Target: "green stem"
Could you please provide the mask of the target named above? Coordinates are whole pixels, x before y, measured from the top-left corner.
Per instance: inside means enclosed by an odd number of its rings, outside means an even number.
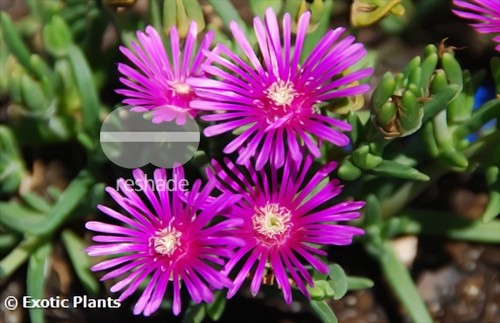
[[[0,281],[2,281],[8,277],[13,273],[26,261],[33,251],[45,241],[47,241],[46,237],[40,236],[28,236],[14,249],[4,258],[0,262]]]
[[[407,269],[396,256],[391,246],[387,242],[381,246],[376,257],[380,265],[388,284],[396,296],[407,310],[412,322],[417,322],[421,323],[433,321],[421,297],[418,292],[414,283]]]

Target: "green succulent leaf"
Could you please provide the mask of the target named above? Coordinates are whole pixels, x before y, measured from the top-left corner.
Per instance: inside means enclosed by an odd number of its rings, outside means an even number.
[[[47,234],[54,231],[57,228],[69,217],[80,202],[83,201],[89,190],[94,183],[94,179],[91,173],[87,170],[83,170],[79,174],[70,184],[56,202],[49,217],[38,226],[26,228],[26,231],[36,235]]]
[[[91,70],[81,50],[75,46],[70,46],[68,50],[68,56],[73,75],[78,92],[81,99],[83,116],[83,124],[86,131],[93,136],[97,136],[100,125],[99,115],[100,105],[99,96],[98,98],[97,90],[92,77]]]
[[[320,320],[324,323],[336,323],[339,321],[338,320],[334,313],[326,301],[322,300],[323,301],[311,300],[310,303],[313,310]]]
[[[211,320],[216,321],[218,321],[222,315],[224,311],[226,304],[226,296],[224,291],[218,291],[214,293],[214,299],[212,303],[206,304],[206,311]]]
[[[204,304],[198,304],[190,303],[186,311],[182,320],[183,323],[201,323],[205,319],[206,313],[206,308]]]
[[[500,213],[500,168],[497,166],[490,166],[486,171],[486,179],[490,189],[488,202],[484,211],[481,218],[484,223],[488,223],[498,216]]]
[[[89,256],[84,252],[85,246],[83,240],[76,235],[70,230],[67,229],[62,232],[62,240],[74,269],[77,276],[84,287],[90,295],[96,295],[99,289],[99,285],[94,276],[89,269],[91,265],[91,261]]]
[[[369,279],[364,277],[348,276],[347,279],[347,285],[348,285],[347,289],[350,291],[366,289],[370,288],[374,286],[374,282],[373,281]]]
[[[0,212],[3,216],[0,216],[0,224],[7,229],[12,230],[19,233],[23,233],[27,231],[38,227],[47,220],[47,215],[40,212],[31,208],[12,202],[0,202]]]
[[[4,12],[0,12],[0,25],[3,32],[2,34],[9,49],[14,54],[21,64],[25,69],[31,72],[37,72],[33,68],[31,64],[30,57],[30,53],[27,47],[19,34],[16,29],[9,15]]]
[[[325,280],[315,280],[314,283],[314,287],[307,287],[311,297],[311,299],[320,301],[325,299],[334,297],[335,293],[329,282]]]
[[[249,0],[249,4],[252,11],[255,16],[259,16],[262,18],[264,17],[266,9],[270,7],[272,8],[275,13],[279,13],[281,9],[282,5],[282,1],[280,0]]]
[[[45,46],[49,53],[57,57],[63,57],[69,54],[69,50],[73,42],[71,32],[68,27],[65,21],[60,17],[56,15],[52,17],[52,19],[50,23],[44,26],[43,31],[43,37]]]
[[[21,93],[22,99],[26,107],[38,116],[44,115],[42,114],[48,107],[48,101],[43,92],[41,85],[37,82],[33,80],[27,75],[21,75]]]
[[[23,160],[20,155],[19,147],[12,131],[7,126],[0,126],[0,152],[1,150],[0,159],[0,192],[7,193],[12,193],[17,190],[26,174],[26,167]]]
[[[430,177],[425,174],[410,166],[406,165],[390,160],[383,160],[380,164],[371,170],[373,172],[380,175],[405,179],[419,181],[428,181]]]
[[[32,192],[25,192],[21,194],[23,200],[26,204],[28,206],[41,213],[46,214],[50,213],[52,208],[52,207],[46,200],[36,193]]]
[[[424,123],[438,114],[442,110],[446,109],[447,105],[452,99],[456,97],[460,90],[460,86],[455,84],[445,85],[443,89],[436,93],[427,101],[423,104],[422,109],[424,113],[422,121]]]
[[[52,250],[51,242],[47,242],[36,249],[29,259],[28,266],[26,284],[26,293],[34,299],[40,299],[44,298],[44,285],[48,278],[47,266],[50,259],[49,257]],[[41,323],[45,322],[43,309],[30,308],[29,311],[31,322],[36,323]]]
[[[347,276],[345,272],[341,266],[337,264],[329,265],[330,272],[329,273],[330,282],[329,280],[330,285],[334,292],[334,299],[338,300],[345,296],[348,290],[348,281]]]
[[[351,162],[350,157],[347,157],[349,158],[344,159],[341,164],[338,170],[338,176],[343,180],[350,181],[355,180],[361,176],[361,169],[355,165]]]

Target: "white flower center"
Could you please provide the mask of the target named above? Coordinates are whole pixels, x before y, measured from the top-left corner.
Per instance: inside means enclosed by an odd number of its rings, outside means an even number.
[[[176,83],[172,85],[174,91],[178,94],[188,94],[192,91],[191,90],[190,86],[184,83]]]
[[[285,106],[290,106],[293,100],[298,94],[293,85],[290,81],[285,82],[282,80],[278,80],[271,84],[264,92],[267,96],[267,98],[273,101],[275,105],[284,107]]]
[[[182,233],[172,228],[168,227],[161,230],[157,231],[155,236],[152,239],[153,248],[158,254],[170,256],[174,253],[181,244],[180,237],[181,239]]]
[[[280,238],[283,234],[287,232],[292,225],[291,220],[291,213],[288,209],[284,207],[280,207],[278,203],[268,203],[263,207],[255,208],[255,213],[252,218],[253,227],[257,232],[267,238],[272,239],[276,239]]]

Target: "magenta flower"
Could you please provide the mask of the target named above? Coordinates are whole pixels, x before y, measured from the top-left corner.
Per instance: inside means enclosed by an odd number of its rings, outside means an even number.
[[[301,157],[300,145],[305,145],[314,156],[321,156],[317,140],[325,140],[339,146],[347,145],[350,139],[338,130],[350,131],[351,127],[345,122],[321,114],[319,109],[324,101],[361,94],[369,89],[368,85],[354,85],[356,81],[369,76],[373,69],[365,69],[349,73],[348,69],[362,58],[366,52],[362,44],[354,44],[354,37],[350,36],[338,41],[345,28],[340,28],[329,31],[319,42],[303,64],[299,63],[303,45],[310,18],[310,12],[304,13],[299,19],[297,35],[293,46],[291,42],[291,18],[287,12],[283,19],[283,34],[281,38],[276,14],[269,8],[266,12],[264,23],[259,17],[254,17],[254,27],[260,51],[255,53],[240,27],[234,21],[229,25],[237,44],[240,46],[249,64],[222,44],[218,44],[213,51],[203,51],[208,59],[202,69],[208,74],[218,79],[193,78],[188,81],[200,98],[190,102],[192,108],[214,112],[220,112],[201,117],[205,120],[218,123],[206,128],[204,134],[210,137],[238,129],[242,132],[224,148],[224,153],[231,153],[239,150],[238,164],[246,164],[252,156],[256,157],[256,169],[260,171],[269,160],[276,169],[284,165],[286,145],[297,162]]]
[[[234,204],[227,216],[233,219],[240,219],[244,221],[232,234],[244,239],[245,243],[227,263],[222,273],[229,274],[237,267],[241,268],[235,277],[234,284],[229,290],[228,297],[232,297],[241,286],[247,276],[252,275],[250,290],[254,296],[258,293],[264,276],[273,273],[287,303],[292,301],[291,280],[305,296],[310,297],[306,285],[313,286],[313,281],[310,273],[306,268],[307,264],[325,275],[329,271],[328,266],[316,257],[328,255],[318,247],[325,245],[347,245],[352,243],[353,236],[365,233],[362,229],[334,223],[340,221],[351,221],[361,216],[358,210],[364,206],[364,202],[352,202],[348,201],[333,205],[327,203],[341,192],[342,188],[337,180],[332,180],[325,184],[319,185],[335,167],[335,163],[331,162],[324,166],[310,178],[306,178],[306,173],[310,170],[313,158],[309,155],[302,161],[297,163],[287,155],[284,166],[280,171],[272,168],[270,175],[263,170],[256,172],[250,164],[245,167],[249,175],[245,175],[228,159],[224,159],[225,167],[213,160],[213,172],[207,172],[211,181],[217,181],[216,187],[224,193],[242,195],[241,199]]]
[[[453,2],[458,9],[452,11],[458,16],[462,18],[477,21],[477,23],[470,24],[480,33],[489,34],[493,34],[494,36],[493,40],[497,43],[496,50],[500,51],[500,0],[473,0],[469,1],[455,0]]]
[[[202,301],[211,302],[214,296],[212,290],[232,286],[232,282],[218,271],[232,255],[232,250],[242,241],[230,235],[230,229],[243,221],[239,219],[224,220],[212,226],[206,226],[227,205],[235,202],[236,196],[209,197],[215,184],[207,184],[202,190],[200,181],[195,182],[190,193],[185,193],[181,185],[169,193],[164,187],[173,179],[177,184],[185,181],[182,166],[173,169],[173,177],[169,180],[164,169],[157,169],[154,173],[154,186],[140,169],[133,170],[135,185],[130,187],[129,182],[120,178],[118,188],[121,193],[108,186],[107,191],[116,202],[124,209],[124,214],[102,205],[98,205],[100,210],[124,225],[118,225],[92,221],[86,223],[86,228],[101,233],[92,238],[97,244],[86,249],[90,256],[107,256],[113,258],[100,262],[92,267],[92,271],[111,270],[100,279],[105,280],[118,278],[118,282],[111,287],[112,292],[123,291],[119,297],[121,302],[136,291],[140,284],[149,277],[149,282],[135,306],[133,311],[136,315],[142,313],[147,317],[158,309],[168,286],[173,286],[173,313],[177,315],[181,309],[180,284],[184,284],[193,301],[197,303]],[[142,190],[147,201],[143,201],[135,190]]]
[[[148,26],[145,33],[137,32],[139,43],[131,42],[132,51],[122,45],[120,49],[136,68],[122,63],[118,64],[118,70],[124,76],[119,80],[128,88],[115,91],[125,96],[123,103],[137,107],[136,111],[151,110],[153,117],[152,122],[157,123],[166,122],[174,120],[180,125],[184,124],[186,116],[195,116],[197,112],[189,107],[190,101],[196,98],[195,93],[187,83],[188,79],[193,76],[202,76],[201,65],[204,61],[204,57],[200,51],[208,49],[213,39],[213,32],[206,33],[196,54],[197,23],[192,22],[189,27],[183,51],[181,54],[179,35],[176,28],[172,27],[170,33],[171,61],[167,54],[161,38],[156,30],[152,27]]]

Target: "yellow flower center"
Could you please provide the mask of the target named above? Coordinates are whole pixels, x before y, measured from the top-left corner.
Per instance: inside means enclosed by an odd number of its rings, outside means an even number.
[[[185,94],[189,94],[191,91],[191,90],[190,86],[184,83],[177,83],[172,85],[174,91],[178,94],[185,95]]]
[[[292,225],[291,220],[291,213],[286,207],[281,207],[276,203],[268,203],[263,207],[255,208],[255,213],[252,218],[253,228],[260,234],[266,238],[277,240],[283,236],[289,229]]]
[[[293,100],[298,94],[293,85],[290,81],[285,82],[282,80],[278,80],[271,84],[264,92],[266,94],[267,98],[271,100],[274,104],[274,105],[282,107],[290,106]]]
[[[181,239],[182,233],[173,228],[168,227],[158,231],[154,237],[152,237],[152,244],[154,249],[158,254],[170,256],[174,253],[181,244],[180,237]]]

